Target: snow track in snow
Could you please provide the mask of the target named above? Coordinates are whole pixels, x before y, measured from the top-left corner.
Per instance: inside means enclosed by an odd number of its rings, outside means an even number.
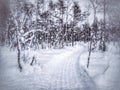
[[[79,58],[83,51],[81,48],[76,47],[76,48],[71,49],[60,53],[55,55],[50,61],[46,63],[40,71],[38,70],[37,72],[26,75],[23,75],[23,73],[19,73],[15,67],[16,65],[17,67],[17,61],[16,63],[12,61],[15,59],[14,55],[6,53],[6,55],[1,56],[2,58],[0,62],[1,67],[6,71],[4,72],[1,68],[2,73],[0,74],[0,78],[3,84],[0,85],[0,88],[3,90],[96,90],[96,88],[95,84],[84,69],[79,65]],[[50,54],[51,55],[50,53],[44,53],[43,58],[45,54],[46,55]],[[6,58],[6,56],[9,57],[11,58]],[[13,66],[13,68],[9,68],[12,66]],[[6,79],[1,79],[4,78]]]
[[[57,56],[55,56],[54,60],[49,63],[48,64],[46,68],[48,69],[49,75],[51,75],[50,84],[51,82],[50,86],[50,90],[96,90],[96,87],[94,83],[87,73],[79,64],[79,60],[80,54],[82,54],[83,53],[81,49],[77,48],[75,50],[71,51],[64,52],[64,53]]]

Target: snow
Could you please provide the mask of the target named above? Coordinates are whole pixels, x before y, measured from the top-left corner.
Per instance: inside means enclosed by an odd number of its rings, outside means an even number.
[[[119,67],[120,65],[120,55],[118,51],[114,45],[112,44],[109,45],[109,49],[105,52],[96,51],[92,53],[91,57],[90,66],[88,69],[86,68],[87,56],[88,55],[87,50],[87,46],[82,44],[78,44],[77,46],[73,47],[67,47],[63,49],[50,49],[44,50],[46,49],[34,51],[30,50],[31,51],[26,51],[25,53],[32,57],[32,56],[36,56],[36,58],[37,64],[36,64],[32,66],[28,64],[23,64],[23,70],[20,74],[17,64],[17,53],[14,51],[8,49],[8,47],[1,47],[0,50],[0,90],[119,90],[120,81],[119,77],[120,71]]]
[[[86,70],[96,83],[99,89],[100,90],[119,90],[120,86],[120,78],[119,80],[120,76],[119,77],[120,73],[120,57],[119,46],[113,43],[109,43],[107,44],[108,48],[106,52],[104,52],[96,51],[92,53],[91,57],[90,66],[89,68],[86,68],[87,58],[88,53],[86,53],[82,54],[80,59],[81,59],[80,63]]]
[[[102,75],[101,75],[98,77],[96,79],[97,84],[100,85],[100,89],[105,90],[119,90],[120,88],[120,78],[119,80],[120,76],[120,56],[119,47],[113,44],[111,44],[110,43],[109,48],[108,50],[105,54],[106,59],[109,61],[109,67],[107,71]]]

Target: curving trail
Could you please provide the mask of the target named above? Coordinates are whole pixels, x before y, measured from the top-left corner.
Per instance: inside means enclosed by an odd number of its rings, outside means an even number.
[[[79,65],[79,61],[80,55],[85,51],[80,48],[76,47],[78,48],[71,49],[73,50],[68,50],[59,54],[58,56],[58,54],[53,57],[52,60],[45,64],[41,71],[40,71],[36,73],[25,75],[22,74],[24,73],[19,73],[16,67],[17,66],[17,62],[13,62],[13,61],[15,58],[15,53],[5,53],[9,51],[4,51],[4,55],[1,55],[0,58],[0,81],[0,89],[3,90],[96,90],[96,86],[95,84],[84,69]],[[11,58],[6,58],[9,57]]]
[[[55,56],[51,62],[46,65],[46,69],[48,69],[48,71],[47,71],[51,77],[50,80],[50,88],[48,89],[53,90],[96,90],[96,86],[95,84],[84,69],[79,65],[79,60],[80,56],[83,52],[84,51],[79,48],[74,49],[76,50],[71,51],[63,52],[65,53]]]

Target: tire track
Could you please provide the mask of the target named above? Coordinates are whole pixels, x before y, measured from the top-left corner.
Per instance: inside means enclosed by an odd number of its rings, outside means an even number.
[[[52,75],[51,78],[50,82],[51,80],[52,82],[50,86],[51,88],[49,89],[54,90],[96,90],[94,82],[92,80],[87,73],[82,67],[80,69],[79,62],[80,53],[79,55],[78,51],[79,50],[75,51],[66,56],[63,60],[60,61],[56,67],[54,67],[54,69],[51,75]],[[61,54],[60,56],[62,56]]]

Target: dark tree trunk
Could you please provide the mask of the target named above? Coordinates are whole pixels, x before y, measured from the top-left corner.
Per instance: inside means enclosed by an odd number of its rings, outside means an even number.
[[[18,65],[20,72],[22,71],[22,67],[20,57],[21,57],[21,53],[19,44],[19,40],[17,36],[17,50],[18,54],[17,52]]]
[[[90,64],[90,60],[92,49],[92,38],[90,41],[89,53],[88,58],[87,67],[88,69]]]

